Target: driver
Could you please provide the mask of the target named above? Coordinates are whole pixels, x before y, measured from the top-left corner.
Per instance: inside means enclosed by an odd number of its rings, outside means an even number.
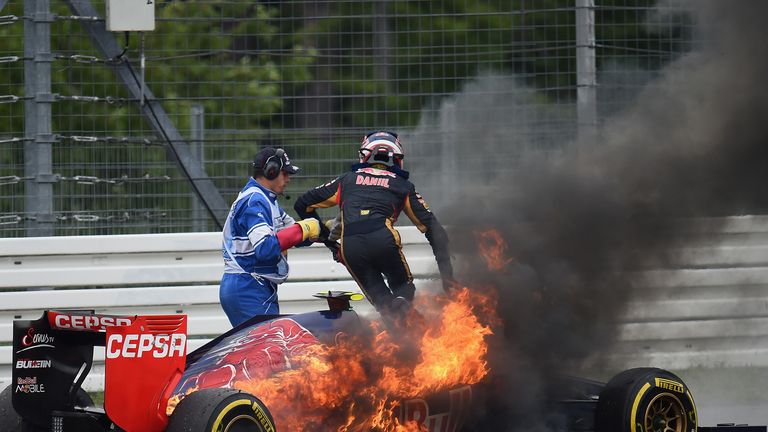
[[[450,289],[453,279],[453,273],[446,232],[415,187],[408,179],[410,174],[402,169],[404,154],[402,145],[396,133],[386,131],[376,131],[366,134],[359,149],[359,163],[353,165],[351,170],[342,174],[332,181],[308,191],[297,199],[294,209],[302,219],[314,218],[320,220],[315,210],[338,205],[341,209],[339,217],[341,246],[339,252],[339,258],[369,300],[380,313],[407,311],[414,296],[415,289],[411,272],[402,250],[400,236],[394,225],[399,215],[403,211],[420,231],[425,234],[432,248],[445,289]],[[325,224],[321,224],[321,239],[326,240],[330,234]]]

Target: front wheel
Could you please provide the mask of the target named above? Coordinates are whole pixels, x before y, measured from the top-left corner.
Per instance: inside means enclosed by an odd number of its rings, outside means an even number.
[[[625,371],[612,378],[600,394],[596,416],[596,432],[697,432],[697,415],[693,398],[690,391],[680,378],[670,372],[655,368],[638,368]]]
[[[221,388],[217,389],[202,389],[189,394],[180,401],[170,418],[166,432],[214,432],[218,431],[237,432],[275,432],[276,430],[273,418],[266,407],[259,399],[248,393],[232,389]]]

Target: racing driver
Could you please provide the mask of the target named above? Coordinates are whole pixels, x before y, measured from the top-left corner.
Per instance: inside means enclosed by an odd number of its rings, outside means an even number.
[[[402,251],[400,236],[394,225],[399,215],[403,211],[420,231],[425,234],[432,248],[445,289],[449,289],[453,282],[453,273],[446,232],[415,187],[408,179],[410,174],[403,169],[404,150],[396,133],[380,130],[366,134],[359,149],[359,163],[353,165],[351,170],[342,174],[332,181],[305,192],[295,203],[294,209],[303,220],[311,218],[321,220],[315,209],[340,206],[341,242],[339,258],[372,304],[382,315],[392,312],[401,313],[409,309],[415,290],[411,272]],[[325,240],[330,234],[325,224],[320,223],[321,239]]]

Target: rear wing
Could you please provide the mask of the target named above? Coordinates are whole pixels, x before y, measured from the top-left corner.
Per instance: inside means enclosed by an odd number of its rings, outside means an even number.
[[[158,315],[156,316],[137,316],[129,325],[110,327],[106,332],[105,387],[104,407],[108,417],[124,430],[149,432],[164,431],[168,422],[166,408],[169,397],[181,378],[185,369],[186,356],[187,320],[186,315]]]
[[[154,407],[162,401],[161,394],[175,375],[184,370],[184,355],[186,348],[186,315],[150,316],[123,316],[103,315],[82,311],[47,311],[37,320],[17,320],[13,322],[12,404],[17,413],[28,422],[41,427],[50,427],[51,412],[71,410],[74,406],[75,396],[92,368],[94,346],[112,347],[112,351],[107,350],[105,365],[105,408],[111,420],[124,430],[156,430],[144,426],[129,428],[135,415],[129,409],[139,404],[145,411],[151,407],[164,413],[165,408]],[[136,394],[136,388],[143,392],[133,400],[130,407],[114,406],[128,390]],[[161,418],[162,428],[167,422],[167,418]],[[139,362],[130,361],[132,353]],[[169,349],[167,355],[163,355],[165,347]],[[144,383],[151,379],[151,387]],[[135,366],[143,370],[131,370]]]
[[[51,412],[55,410],[70,410],[74,405],[75,396],[92,367],[94,346],[103,345],[105,334],[99,331],[109,325],[114,325],[118,322],[116,317],[96,316],[88,311],[59,312],[46,311],[38,320],[15,320],[13,324],[12,383],[14,387],[12,403],[17,413],[27,421],[38,426],[49,426]]]

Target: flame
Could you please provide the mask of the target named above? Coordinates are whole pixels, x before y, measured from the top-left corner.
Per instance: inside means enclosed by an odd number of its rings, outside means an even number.
[[[508,246],[506,242],[498,231],[494,229],[489,229],[482,231],[475,232],[479,238],[479,246],[481,255],[484,259],[489,270],[496,271],[500,271],[504,270],[506,266],[514,260],[513,258],[507,258],[504,256]]]
[[[267,405],[275,418],[277,429],[283,431],[310,431],[323,430],[340,432],[365,431],[398,432],[421,432],[427,430],[424,421],[404,420],[400,401],[477,383],[488,374],[486,337],[493,332],[477,318],[493,312],[494,299],[480,298],[464,286],[450,297],[418,297],[405,322],[387,325],[376,321],[369,322],[362,335],[340,334],[333,345],[315,344],[290,357],[292,368],[261,380],[239,381],[234,386],[257,396]]]
[[[173,412],[181,400],[187,395],[199,389],[197,386],[194,386],[189,389],[183,393],[174,395],[168,399],[166,406],[166,415],[170,416]]]

